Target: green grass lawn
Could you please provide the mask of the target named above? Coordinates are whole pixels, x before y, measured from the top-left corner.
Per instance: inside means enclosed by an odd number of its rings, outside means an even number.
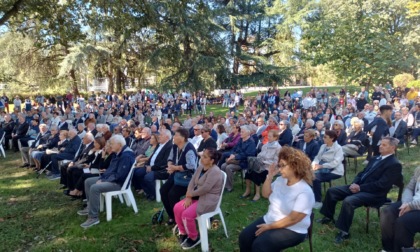
[[[101,224],[85,230],[79,226],[86,218],[79,216],[75,213],[82,208],[81,201],[72,201],[59,190],[58,181],[49,181],[43,176],[38,180],[33,172],[26,169],[18,168],[22,163],[20,155],[8,151],[6,160],[0,157],[0,251],[157,251],[181,251],[169,227],[162,225],[152,225],[152,215],[162,208],[162,204],[148,201],[136,194],[136,199],[139,213],[135,215],[132,209],[120,204],[118,200],[113,199],[113,220],[106,223],[106,214],[102,212],[100,216]],[[268,202],[265,198],[255,203],[238,198],[243,193],[240,176],[236,176],[234,189],[232,193],[225,194],[221,206],[228,229],[229,238],[225,238],[222,226],[209,231],[209,238],[211,251],[239,251],[238,244],[238,236],[242,229],[267,211]],[[315,251],[376,251],[381,247],[379,221],[375,210],[371,210],[370,233],[365,234],[366,212],[365,208],[359,208],[356,212],[351,230],[351,239],[342,245],[337,246],[333,243],[336,232],[333,226],[325,226],[315,223],[313,241]],[[410,149],[410,155],[406,149],[401,148],[398,152],[398,156],[402,163],[405,183],[409,180],[415,167],[419,166],[419,147]],[[214,111],[216,115],[227,111],[219,105],[208,106],[208,111]],[[287,251],[309,251],[308,241]],[[347,179],[349,184],[355,175],[353,163],[348,168]],[[344,185],[344,178],[333,181],[333,185]],[[393,189],[390,194],[390,198],[397,199],[397,190]],[[362,169],[362,159],[359,159],[358,172]],[[320,214],[316,211],[315,219],[320,218]]]

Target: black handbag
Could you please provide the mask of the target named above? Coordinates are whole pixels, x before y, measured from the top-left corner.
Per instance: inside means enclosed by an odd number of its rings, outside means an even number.
[[[181,171],[183,172],[178,171],[180,172],[175,172],[174,177],[174,184],[180,186],[184,187],[188,187],[188,186],[193,174],[189,171]]]

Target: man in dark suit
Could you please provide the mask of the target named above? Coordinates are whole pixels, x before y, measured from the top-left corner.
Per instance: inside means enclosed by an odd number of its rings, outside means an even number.
[[[375,156],[379,155],[379,142],[383,136],[385,136],[389,135],[389,125],[387,124],[391,119],[392,112],[393,110],[391,106],[387,105],[382,105],[380,108],[381,117],[376,117],[366,128],[366,132],[372,131],[372,129],[376,126],[372,136],[372,142],[371,146],[373,154],[373,156]],[[368,153],[368,160],[371,156],[371,153]]]
[[[15,122],[11,119],[13,118],[8,114],[6,114],[4,118],[5,120],[4,124],[2,126],[3,131],[4,129],[5,135],[5,150],[8,150],[9,148],[9,140],[12,139],[12,134],[15,126]],[[1,134],[0,136],[1,138]]]
[[[69,126],[67,122],[66,123],[66,118],[63,116],[61,116],[60,119],[60,121],[57,126],[58,126],[59,130],[59,131],[64,130],[68,130],[69,128]]]
[[[18,152],[19,150],[18,144],[18,140],[25,137],[27,132],[28,132],[29,126],[29,124],[25,122],[25,116],[21,114],[21,115],[18,116],[18,123],[13,131],[12,136],[12,146],[14,150],[14,152]]]
[[[304,141],[299,142],[299,149],[303,151],[309,158],[312,162],[318,153],[320,148],[320,146],[316,140],[316,130],[312,129],[309,129],[305,131],[304,136]]]
[[[143,189],[147,196],[147,199],[151,201],[155,199],[155,179],[163,180],[168,179],[169,175],[166,171],[167,165],[167,161],[172,148],[172,140],[171,142],[172,135],[170,131],[163,128],[160,132],[158,142],[159,140],[159,145],[158,145],[148,161],[146,162],[145,167],[137,168],[134,172],[133,177],[133,181],[134,187],[138,190]]]
[[[51,172],[48,177],[51,181],[52,180],[60,179],[60,171],[58,165],[58,161],[67,160],[73,160],[81,146],[81,139],[78,137],[77,132],[75,129],[71,129],[68,134],[69,140],[69,142],[63,152],[56,154],[49,155],[50,157],[51,164],[49,168]]]
[[[79,174],[78,178],[83,172],[83,168],[84,168],[83,164],[85,164],[88,159],[89,153],[94,146],[93,141],[94,143],[94,136],[90,133],[86,133],[82,140],[82,144],[78,150],[73,160],[69,163],[62,163],[60,166],[60,174],[61,172],[60,184],[63,185],[63,189],[68,188],[71,190],[64,190],[64,194],[68,195],[69,191],[75,189],[70,187],[69,186],[69,178],[73,177],[73,173]],[[73,186],[76,183],[72,183]]]
[[[407,124],[406,122],[402,120],[402,116],[401,112],[398,111],[394,113],[395,120],[393,123],[393,127],[394,127],[393,131],[389,130],[391,131],[391,136],[398,139],[399,140],[399,144],[404,144],[404,140],[407,130]]]
[[[349,231],[353,218],[355,209],[364,206],[368,206],[379,207],[385,203],[387,194],[391,188],[393,184],[400,180],[402,176],[402,166],[394,155],[398,144],[398,139],[390,137],[384,137],[381,142],[379,149],[381,155],[371,159],[365,169],[356,176],[351,185],[333,187],[328,190],[322,207],[320,212],[325,217],[317,221],[324,224],[334,221],[334,216],[336,205],[339,201],[343,201],[340,213],[334,225],[340,230],[336,237],[335,241],[338,245],[350,237]]]
[[[45,124],[41,124],[39,127],[40,132],[32,143],[31,146],[23,147],[22,145],[21,150],[22,159],[24,163],[21,167],[22,168],[29,167],[35,167],[33,160],[30,155],[33,150],[36,150],[39,145],[46,144],[50,136],[50,132],[48,130],[48,126]]]

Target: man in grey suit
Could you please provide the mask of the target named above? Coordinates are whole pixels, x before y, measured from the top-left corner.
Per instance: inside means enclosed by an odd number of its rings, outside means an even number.
[[[399,144],[404,144],[404,138],[406,134],[407,130],[407,124],[406,122],[402,120],[402,116],[401,112],[398,111],[394,113],[395,120],[393,123],[393,129],[390,129],[390,135],[393,137],[398,139],[399,140]]]

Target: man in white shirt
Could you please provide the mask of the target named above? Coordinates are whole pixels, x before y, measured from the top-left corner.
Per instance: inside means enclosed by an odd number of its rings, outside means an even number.
[[[369,124],[372,122],[377,115],[377,112],[374,111],[374,106],[371,104],[366,104],[365,108],[365,110],[363,111],[365,114],[365,119],[367,119]],[[367,108],[368,106],[368,109],[366,109]]]
[[[189,139],[188,141],[191,143],[192,143],[196,150],[197,150],[200,144],[203,139],[202,134],[201,136],[201,131],[203,127],[201,124],[198,124],[193,127],[194,133],[194,137]]]

